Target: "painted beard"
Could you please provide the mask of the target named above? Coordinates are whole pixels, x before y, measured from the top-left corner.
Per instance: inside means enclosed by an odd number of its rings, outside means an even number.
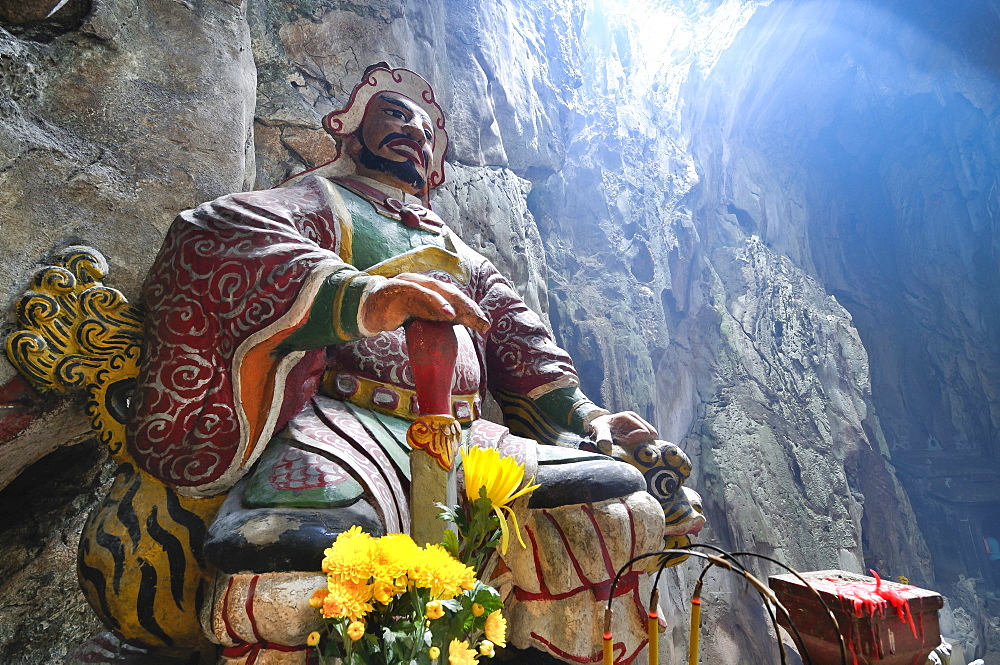
[[[393,161],[375,154],[368,148],[359,132],[358,137],[361,147],[357,160],[365,167],[372,170],[388,174],[401,182],[411,185],[417,190],[423,190],[425,183],[425,179],[419,171],[416,164],[409,160],[401,161]],[[385,140],[391,140],[391,136]]]

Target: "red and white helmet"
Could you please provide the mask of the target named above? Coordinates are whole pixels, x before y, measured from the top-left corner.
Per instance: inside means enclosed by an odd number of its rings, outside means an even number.
[[[445,129],[445,120],[443,111],[436,101],[433,89],[424,78],[412,71],[402,68],[391,69],[385,62],[371,66],[366,70],[360,83],[356,85],[346,106],[325,116],[323,120],[324,128],[337,140],[338,150],[336,161],[340,158],[341,138],[353,134],[360,127],[369,103],[379,94],[388,92],[408,99],[423,109],[428,115],[435,130],[432,146],[432,155],[426,178],[428,190],[439,186],[445,181],[444,160],[448,144],[448,135]]]

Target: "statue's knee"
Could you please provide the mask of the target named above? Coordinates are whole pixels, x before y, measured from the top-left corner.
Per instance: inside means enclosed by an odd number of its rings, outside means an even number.
[[[246,505],[245,493],[249,478],[245,478],[233,487],[208,531],[204,548],[205,559],[220,570],[229,574],[246,571],[259,572],[310,571],[319,569],[323,551],[331,544],[338,534],[355,525],[374,535],[381,535],[385,530],[375,509],[362,497],[351,505],[332,508],[260,507]]]
[[[634,467],[603,455],[552,446],[539,446],[538,457],[539,462],[536,480],[541,486],[530,495],[529,508],[554,508],[560,506],[587,503],[595,503],[609,499],[623,497],[646,488],[646,483],[641,473]]]

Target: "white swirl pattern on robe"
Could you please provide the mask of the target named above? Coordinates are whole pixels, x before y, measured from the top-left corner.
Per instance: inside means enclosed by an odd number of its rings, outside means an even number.
[[[232,358],[242,342],[289,311],[305,279],[319,262],[338,258],[333,250],[339,246],[332,212],[318,183],[307,181],[298,187],[228,196],[181,214],[174,222],[148,276],[144,292],[148,318],[147,358],[141,371],[128,434],[129,448],[145,471],[175,486],[197,486],[216,479],[230,466],[239,447],[232,442],[241,435],[234,403]],[[302,405],[308,399],[299,386],[288,385],[284,399]]]
[[[336,262],[351,270],[336,254],[340,247],[339,228],[327,195],[329,184],[314,176],[280,189],[227,196],[181,214],[171,227],[147,279],[144,294],[149,315],[147,357],[141,372],[128,433],[129,450],[143,469],[175,487],[223,491],[235,469],[248,462],[236,457],[251,435],[241,425],[235,403],[241,346],[299,308],[300,291],[318,268]],[[527,307],[493,265],[446,229],[434,241],[459,252],[470,268],[471,282],[463,287],[448,274],[434,270],[432,277],[455,284],[483,308],[493,323],[488,335],[460,334],[463,361],[456,372],[456,392],[467,394],[491,387],[523,395],[554,385],[578,385],[570,357],[554,343],[538,316]],[[400,330],[334,346],[329,349],[332,366],[405,387],[414,385]],[[282,394],[256,408],[281,409],[273,429],[278,430],[311,398],[325,356],[322,350],[305,352],[289,374]],[[246,388],[264,394],[265,384]]]

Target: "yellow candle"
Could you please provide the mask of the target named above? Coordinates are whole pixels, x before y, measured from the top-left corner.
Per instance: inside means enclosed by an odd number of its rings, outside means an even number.
[[[648,616],[648,661],[649,665],[658,665],[658,636],[659,630],[657,613],[654,609],[650,609]]]
[[[701,605],[700,597],[696,596],[692,598],[691,631],[688,665],[697,665],[699,656],[700,615]]]
[[[651,594],[648,615],[648,623],[647,627],[648,633],[648,665],[658,665],[658,637],[659,633],[658,612],[657,614],[658,606],[659,592],[657,588],[654,588]]]
[[[609,607],[605,612],[603,639],[603,665],[613,665],[612,638],[611,625],[612,611]]]

